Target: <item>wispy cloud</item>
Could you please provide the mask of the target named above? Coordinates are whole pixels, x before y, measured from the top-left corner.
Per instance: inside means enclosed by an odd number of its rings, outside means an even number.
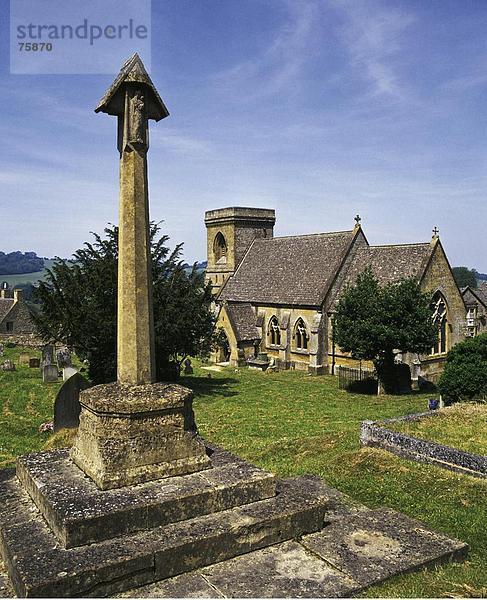
[[[346,18],[340,33],[351,59],[351,65],[358,71],[367,78],[373,95],[382,95],[402,99],[407,95],[407,91],[398,71],[397,62],[399,55],[403,61],[405,56],[400,54],[402,47],[403,35],[414,22],[416,18],[411,14],[395,8],[378,5],[371,0],[332,0],[332,5]]]
[[[226,89],[237,89],[241,86],[246,88],[245,100],[252,100],[275,94],[286,88],[290,94],[290,83],[296,83],[309,55],[311,44],[316,44],[317,40],[312,34],[319,22],[320,4],[312,0],[303,0],[299,2],[288,0],[285,4],[287,13],[283,23],[274,32],[266,48],[257,55],[250,58],[214,75],[215,84]],[[253,90],[249,95],[248,90]]]

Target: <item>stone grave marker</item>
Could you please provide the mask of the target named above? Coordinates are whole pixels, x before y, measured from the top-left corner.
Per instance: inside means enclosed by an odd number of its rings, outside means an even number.
[[[5,371],[16,371],[16,369],[15,365],[12,360],[8,359],[9,360],[4,361],[2,365],[2,370]]]
[[[29,368],[39,368],[40,366],[40,359],[36,357],[33,357],[29,359]]]
[[[65,382],[77,373],[79,373],[77,369],[71,366],[65,366],[63,369],[63,379]]]
[[[67,380],[64,383],[57,394],[54,405],[54,432],[64,428],[77,428],[79,425],[79,416],[81,409],[79,398],[80,392],[91,387],[89,382],[83,377],[79,373],[75,373]]]
[[[42,353],[41,366],[44,367],[47,365],[53,365],[54,361],[54,347],[51,345],[45,345],[42,349]]]
[[[30,360],[30,356],[29,353],[22,352],[19,356],[19,364],[22,365],[29,365]]]
[[[58,369],[57,365],[47,364],[42,367],[42,374],[44,383],[50,383],[57,382],[59,373],[58,374]]]
[[[56,355],[58,366],[61,370],[67,367],[72,367],[71,354],[71,353],[67,347],[64,347],[59,350]]]

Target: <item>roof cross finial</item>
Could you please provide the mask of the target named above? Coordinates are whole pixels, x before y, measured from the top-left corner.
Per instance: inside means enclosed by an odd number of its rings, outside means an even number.
[[[440,231],[438,227],[436,226],[435,226],[432,231],[433,235],[432,237],[434,237],[432,238],[438,237],[439,231]]]
[[[358,227],[360,225],[361,219],[360,215],[358,214],[357,214],[354,219]]]

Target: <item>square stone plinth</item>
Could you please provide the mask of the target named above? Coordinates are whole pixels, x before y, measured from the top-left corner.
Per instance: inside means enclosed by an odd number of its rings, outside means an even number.
[[[193,391],[180,385],[159,383],[134,386],[117,383],[94,386],[80,394],[81,413],[78,435],[70,457],[96,484],[101,489],[111,489],[168,477],[188,474],[209,468],[211,463],[204,446],[194,432],[195,427],[192,406]]]

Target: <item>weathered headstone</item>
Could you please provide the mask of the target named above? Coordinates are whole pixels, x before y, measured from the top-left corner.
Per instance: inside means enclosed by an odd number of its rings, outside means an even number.
[[[77,428],[79,425],[79,415],[81,410],[81,406],[79,402],[79,396],[81,391],[90,388],[90,383],[78,373],[75,373],[62,385],[56,397],[54,405],[54,432],[64,428]]]
[[[76,374],[79,371],[77,369],[71,366],[67,366],[63,368],[63,380],[66,381]]]
[[[29,367],[32,368],[39,368],[40,366],[40,359],[36,357],[33,357],[29,359]]]
[[[42,367],[42,375],[44,383],[50,383],[57,382],[59,374],[57,365],[47,364]]]
[[[12,360],[8,359],[9,360],[4,361],[2,365],[2,370],[5,371],[16,371],[16,367]]]
[[[184,362],[184,369],[183,373],[186,375],[192,374],[194,373],[191,361],[188,357]]]
[[[53,365],[54,361],[54,347],[51,345],[45,345],[42,349],[42,353],[41,366],[44,367],[48,365]]]
[[[29,365],[30,357],[29,353],[22,352],[19,356],[19,364],[22,365]]]

